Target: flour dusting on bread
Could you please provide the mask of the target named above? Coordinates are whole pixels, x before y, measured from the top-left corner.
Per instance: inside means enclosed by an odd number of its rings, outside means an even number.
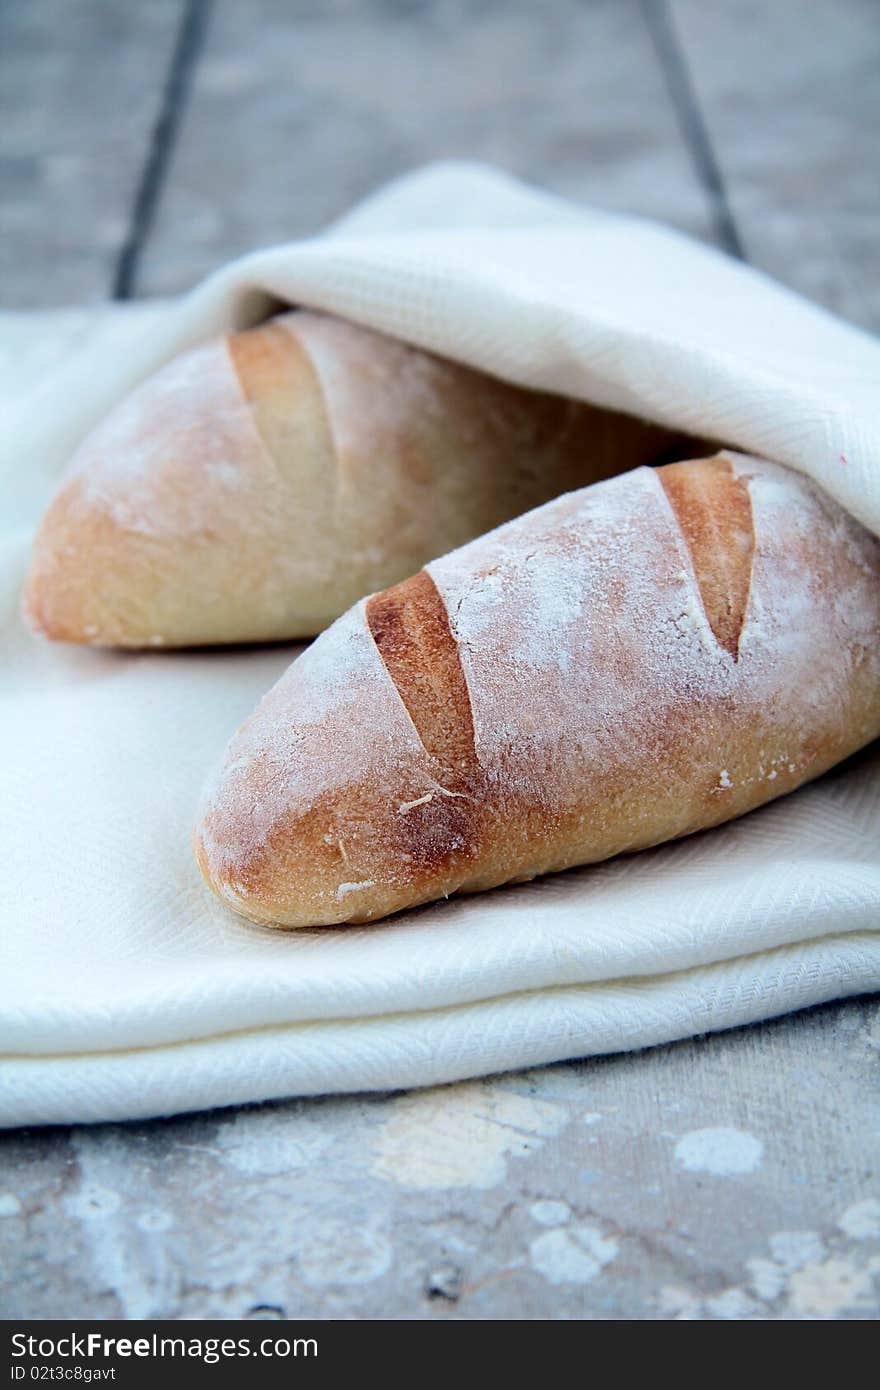
[[[82,505],[105,509],[117,524],[127,530],[152,535],[184,536],[201,533],[205,524],[205,493],[213,494],[213,508],[233,507],[254,459],[265,453],[238,383],[223,339],[176,358],[119,404],[72,459],[68,476],[80,480]]]
[[[457,891],[474,891],[631,851],[717,824],[797,787],[880,733],[880,543],[799,475],[760,460],[727,453],[681,494],[698,512],[688,535],[656,471],[644,468],[565,496],[429,565],[427,574],[350,611],[289,670],[237,737],[208,799],[200,833],[200,858],[209,881],[223,893],[234,882],[237,909],[259,920],[297,925],[361,921]],[[748,490],[747,512],[737,491],[736,527],[749,515],[750,540],[729,545],[732,568],[720,586],[707,583],[697,530],[702,509],[716,505],[721,528],[731,477]],[[383,659],[379,648],[396,629],[367,623],[371,604],[402,626]],[[458,730],[443,709],[468,711],[469,730]],[[419,662],[437,662],[420,685]],[[742,606],[725,626],[725,604]]]

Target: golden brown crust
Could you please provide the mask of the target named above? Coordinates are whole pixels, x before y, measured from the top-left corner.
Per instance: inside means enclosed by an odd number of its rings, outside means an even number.
[[[689,463],[674,475],[674,506],[664,477],[646,468],[557,500],[430,565],[428,574],[354,607],[296,661],[231,743],[222,772],[207,793],[197,832],[197,853],[206,880],[234,909],[257,921],[294,926],[366,921],[457,892],[473,892],[634,851],[719,824],[803,785],[880,734],[880,543],[801,476],[760,460],[730,455]],[[721,580],[713,581],[708,558],[715,536],[723,551]],[[469,765],[464,780],[451,784],[448,764],[463,756]]]
[[[288,349],[277,326],[265,329],[214,342],[173,363],[123,401],[80,450],[44,518],[36,538],[24,598],[25,615],[40,633],[57,640],[140,648],[276,639],[288,625],[291,592],[296,592],[298,616],[311,631],[324,601],[320,582],[334,546],[332,442],[310,359],[293,339]],[[310,567],[290,552],[293,517],[306,508],[324,550]],[[253,411],[245,393],[259,384],[260,408]],[[300,461],[292,478],[283,467],[288,456]]]
[[[671,505],[688,548],[707,619],[719,643],[736,659],[747,610],[754,551],[754,530],[747,481],[735,473],[729,456],[719,455],[703,461],[698,469],[688,462],[665,465],[658,470],[658,476]]]
[[[227,345],[243,391],[252,409],[258,411],[267,395],[271,397],[280,391],[288,394],[296,388],[296,371],[304,356],[295,340],[276,323],[271,321],[258,328],[231,335],[227,338]]]
[[[80,450],[39,528],[24,605],[34,627],[51,638],[102,645],[162,646],[288,639],[313,635],[364,594],[401,581],[435,556],[564,491],[665,455],[680,436],[628,417],[516,387],[325,315],[297,311],[181,356],[121,403]]]
[[[468,692],[457,645],[450,629],[448,616],[434,582],[424,570],[411,579],[367,600],[365,611],[367,622],[378,650],[429,756],[443,769],[448,785],[466,783],[475,762],[473,724]]]
[[[427,757],[427,766],[432,782],[427,791],[400,801],[391,828],[391,852],[414,873],[440,877],[451,872],[460,876],[460,865],[477,860],[482,829],[481,796],[484,781],[476,758],[470,698],[459,651],[442,598],[429,574],[423,570],[411,579],[366,601],[365,618],[379,655],[407,711]]]

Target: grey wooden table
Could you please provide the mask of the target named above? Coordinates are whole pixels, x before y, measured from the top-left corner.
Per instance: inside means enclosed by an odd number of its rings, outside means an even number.
[[[526,0],[369,0],[149,0],[9,0],[0,10],[1,170],[0,305],[20,309],[178,291],[236,252],[315,229],[386,178],[434,157],[482,157],[576,199],[658,217],[742,256],[866,328],[880,325],[880,276],[873,261],[879,213],[880,15],[874,0],[553,0],[537,7]],[[296,1101],[147,1123],[9,1133],[0,1139],[0,1312],[7,1317],[133,1317],[857,1318],[876,1317],[880,1303],[880,1002],[861,999],[678,1045],[416,1093]]]

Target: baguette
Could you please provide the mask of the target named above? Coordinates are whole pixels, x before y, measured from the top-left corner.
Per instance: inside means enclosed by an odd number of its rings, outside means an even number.
[[[38,532],[23,607],[32,627],[47,637],[73,642],[137,648],[283,640],[314,635],[362,596],[403,579],[430,559],[573,487],[656,459],[682,447],[682,437],[619,414],[510,385],[340,320],[308,312],[291,312],[257,328],[214,341],[172,362],[123,401],[79,450]]]
[[[204,800],[196,832],[196,854],[207,883],[237,911],[258,922],[297,926],[369,921],[449,894],[479,891],[658,844],[732,819],[800,786],[880,735],[880,543],[803,476],[776,465],[728,452],[707,459],[637,470],[562,497],[433,563],[405,582],[358,603],[291,666],[233,740]]]

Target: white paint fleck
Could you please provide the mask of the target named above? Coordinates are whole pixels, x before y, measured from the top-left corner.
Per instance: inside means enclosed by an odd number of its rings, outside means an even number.
[[[863,1305],[867,1299],[872,1298],[873,1282],[869,1271],[860,1269],[843,1259],[832,1258],[824,1263],[808,1265],[792,1275],[790,1304],[791,1312],[812,1319],[833,1319],[846,1310]]]
[[[747,1266],[750,1276],[750,1284],[756,1295],[764,1301],[774,1301],[784,1290],[787,1283],[787,1274],[779,1265],[770,1260],[759,1258],[754,1258],[747,1261]]]
[[[591,1126],[600,1122],[603,1117],[600,1113],[594,1112],[585,1112],[581,1118],[584,1125]]]
[[[129,1211],[137,1211],[143,1200],[143,1188],[147,1169],[134,1156],[129,1141],[115,1134],[85,1129],[75,1133],[72,1141],[82,1179],[80,1188],[65,1200],[66,1209],[82,1222],[85,1251],[96,1287],[111,1290],[119,1305],[119,1316],[128,1321],[158,1316],[159,1312],[175,1294],[178,1283],[163,1240],[135,1240]]]
[[[532,1217],[539,1225],[550,1227],[562,1226],[569,1221],[571,1214],[571,1209],[565,1201],[551,1200],[536,1201],[529,1209]]]
[[[220,1160],[247,1176],[266,1176],[312,1168],[330,1143],[326,1127],[311,1120],[308,1111],[292,1112],[278,1108],[271,1108],[261,1112],[245,1111],[237,1114],[231,1122],[221,1124],[217,1133],[216,1143]]]
[[[570,1228],[550,1230],[535,1238],[529,1246],[531,1264],[545,1279],[556,1285],[567,1283],[586,1283],[591,1281],[618,1255],[618,1245],[612,1238],[603,1236],[600,1231],[588,1226],[578,1226]]]
[[[84,1184],[79,1190],[69,1195],[65,1200],[64,1205],[69,1214],[83,1221],[101,1221],[113,1216],[120,1210],[121,1199],[117,1191],[93,1184]]]
[[[477,1245],[451,1231],[446,1221],[442,1220],[435,1223],[430,1223],[424,1226],[424,1230],[430,1235],[432,1239],[442,1245],[447,1252],[453,1251],[462,1256],[471,1257],[477,1253]]]
[[[707,1172],[717,1176],[730,1176],[752,1172],[760,1166],[763,1153],[763,1145],[761,1141],[749,1133],[730,1127],[718,1127],[692,1131],[682,1136],[675,1148],[675,1158],[681,1167],[691,1172]]]
[[[13,1193],[0,1193],[0,1217],[10,1217],[19,1215],[22,1209],[19,1199]]]
[[[508,1157],[525,1157],[542,1147],[545,1139],[558,1133],[569,1118],[564,1107],[516,1094],[495,1083],[471,1082],[410,1093],[394,1102],[391,1116],[378,1133],[372,1171],[385,1180],[416,1189],[492,1188],[505,1179]]]
[[[170,1214],[161,1210],[151,1209],[140,1214],[136,1219],[136,1225],[142,1231],[149,1234],[165,1232],[173,1226],[173,1220]]]
[[[776,1233],[770,1237],[769,1245],[774,1260],[788,1270],[799,1270],[808,1264],[820,1261],[824,1258],[825,1248],[822,1240],[818,1233],[810,1231],[789,1231]]]
[[[705,1305],[706,1309],[713,1317],[724,1320],[748,1320],[765,1316],[763,1310],[741,1288],[731,1287],[720,1294],[707,1299]]]
[[[880,1199],[868,1198],[852,1205],[841,1215],[838,1226],[845,1234],[857,1240],[880,1239]]]
[[[660,1289],[659,1300],[660,1313],[665,1317],[675,1320],[700,1320],[702,1315],[702,1302],[693,1292],[680,1286],[668,1285]]]
[[[296,1267],[300,1277],[309,1287],[321,1288],[333,1285],[359,1285],[371,1282],[380,1277],[390,1268],[392,1256],[391,1246],[383,1234],[365,1225],[358,1225],[331,1218],[311,1230],[296,1251]]]
[[[730,777],[727,769],[722,769],[719,775],[718,784],[719,789],[730,789],[732,785]]]

